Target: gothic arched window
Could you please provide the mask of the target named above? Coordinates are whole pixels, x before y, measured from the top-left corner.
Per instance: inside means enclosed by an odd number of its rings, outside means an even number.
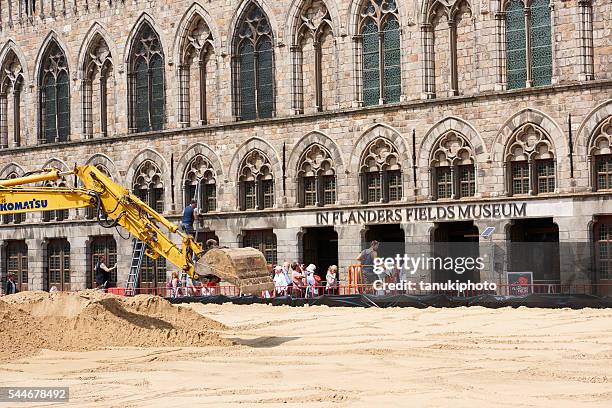
[[[535,86],[550,85],[552,78],[551,14],[549,0],[531,0],[526,3],[521,0],[508,0],[505,5],[506,67],[506,80],[508,89],[522,88],[528,86]]]
[[[249,120],[263,118],[271,118],[274,114],[274,67],[273,34],[267,18],[261,9],[253,3],[249,5],[238,26],[235,42],[233,63],[235,83],[234,87],[235,97],[235,115],[241,120]]]
[[[532,124],[528,123],[519,128],[512,136],[507,144],[505,162],[509,194],[514,195],[549,193],[554,192],[556,187],[555,166],[555,158],[553,146],[548,137],[542,129]]]
[[[183,39],[182,52],[182,60],[179,68],[181,115],[180,121],[186,126],[190,125],[194,119],[197,124],[208,124],[211,111],[208,106],[213,106],[214,96],[214,85],[216,78],[215,54],[213,46],[213,37],[203,18],[196,14],[194,18],[189,25]]]
[[[401,199],[403,194],[401,168],[398,151],[394,145],[386,139],[380,138],[371,143],[366,149],[362,158],[359,177],[361,186],[361,202],[366,203],[397,201]]]
[[[24,78],[22,66],[15,53],[11,49],[0,68],[0,148],[6,148],[10,146],[19,146],[21,143],[22,116],[21,111]]]
[[[432,152],[430,163],[430,174],[432,199],[451,199],[469,197],[475,196],[476,189],[474,158],[472,148],[462,135],[452,131],[448,131],[437,141]]]
[[[101,136],[107,136],[109,133],[109,118],[111,126],[114,124],[114,84],[112,56],[106,43],[101,36],[96,36],[87,53],[84,68],[83,91],[83,126],[86,137]]]
[[[239,179],[239,202],[241,210],[273,208],[274,204],[274,178],[270,161],[264,153],[258,150],[252,150],[244,159],[240,166]]]
[[[142,201],[159,213],[164,212],[164,187],[162,179],[162,174],[159,166],[150,160],[145,160],[138,168],[134,175],[133,190],[134,194]]]
[[[359,32],[361,36],[362,56],[362,98],[365,106],[387,103],[399,102],[401,94],[401,66],[400,29],[398,11],[396,0],[365,0],[360,11]]]
[[[49,45],[42,59],[39,88],[40,94],[40,135],[39,139],[40,143],[49,143],[65,141],[69,140],[70,128],[70,93],[69,74],[66,57],[56,42],[52,41]]]
[[[185,194],[184,201],[184,206],[188,205],[191,200],[195,199],[198,203],[198,207],[201,212],[215,211],[217,206],[216,181],[216,174],[212,165],[203,155],[198,155],[192,160],[187,168],[184,180],[184,190]]]
[[[332,159],[328,150],[318,144],[313,144],[303,154],[299,161],[298,176],[298,206],[322,206],[335,204],[336,200],[336,177]]]
[[[337,87],[335,45],[331,23],[331,17],[325,3],[321,0],[310,0],[304,3],[299,16],[301,23],[297,31],[296,45],[292,49],[294,57],[295,71],[294,108],[299,113],[321,112],[336,104],[335,96]]]
[[[598,127],[595,132],[589,153],[589,159],[593,174],[593,178],[592,185],[595,190],[612,190],[612,116],[604,120]]]
[[[164,57],[159,38],[150,26],[145,23],[141,27],[134,40],[130,56],[128,79],[129,79],[130,111],[130,131],[135,132],[143,132],[162,129],[165,121],[165,102]]]

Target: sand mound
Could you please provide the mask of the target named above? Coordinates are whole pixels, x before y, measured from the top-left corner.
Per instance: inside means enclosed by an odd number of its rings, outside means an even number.
[[[0,301],[0,359],[8,359],[31,354],[42,348],[73,351],[125,346],[142,347],[186,346],[229,346],[231,342],[220,337],[217,331],[224,330],[225,326],[218,322],[204,317],[190,309],[175,306],[160,297],[144,295],[128,298],[92,291],[73,293],[24,292],[4,297]]]

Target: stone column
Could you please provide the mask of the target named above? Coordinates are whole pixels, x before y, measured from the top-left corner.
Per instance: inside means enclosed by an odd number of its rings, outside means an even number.
[[[298,242],[298,234],[300,234],[301,230],[300,228],[285,228],[276,230],[275,228],[274,233],[276,234],[277,244],[277,263],[280,264],[285,261],[293,262],[298,259],[300,250]]]
[[[67,238],[70,244],[70,290],[84,290],[87,286],[88,260],[87,253],[87,249],[89,241],[87,236],[79,235],[72,235]]]
[[[505,273],[507,270],[508,259],[507,248],[507,227],[511,224],[511,220],[483,220],[479,221],[474,221],[474,225],[478,228],[478,233],[482,234],[488,226],[496,229],[491,236],[487,238],[479,236],[479,256],[483,261],[484,267],[480,272],[480,282],[488,281],[496,283],[498,286],[506,283]]]
[[[553,220],[559,229],[559,252],[560,274],[561,285],[570,285],[576,287],[576,285],[589,285],[593,283],[593,272],[592,274],[593,260],[590,225],[592,221],[592,216],[585,216],[575,215],[571,217],[554,217]],[[581,288],[577,287],[577,292],[584,292]]]
[[[338,234],[338,256],[339,278],[341,285],[348,283],[348,267],[352,265],[358,264],[357,259],[362,249],[362,244],[361,231],[363,227],[360,225],[340,225],[333,227]]]
[[[431,232],[435,226],[435,224],[430,222],[419,222],[417,223],[406,223],[401,225],[405,235],[405,251],[408,256],[416,258],[429,256],[431,253]],[[402,279],[403,279],[417,283],[421,281],[426,282],[432,282],[432,271],[426,267],[413,272],[402,273]]]
[[[43,242],[43,239],[25,239],[28,250],[28,286],[29,290],[46,290],[44,283],[46,279],[45,272],[46,274],[46,243]]]

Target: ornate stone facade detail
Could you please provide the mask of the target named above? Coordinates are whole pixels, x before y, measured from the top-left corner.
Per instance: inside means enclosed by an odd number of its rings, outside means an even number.
[[[551,159],[555,157],[553,146],[545,132],[540,128],[532,124],[528,123],[517,130],[508,142],[506,153],[506,161],[527,161],[541,159]]]
[[[258,179],[273,179],[272,171],[272,167],[269,160],[265,154],[258,150],[252,150],[244,159],[241,166],[239,179],[242,181],[252,181]]]
[[[474,155],[471,147],[463,136],[453,131],[449,131],[440,138],[436,144],[432,152],[431,165],[436,167],[460,165],[473,164],[474,162]]]
[[[397,149],[392,143],[385,139],[379,138],[371,143],[367,148],[363,156],[361,170],[363,172],[372,172],[396,170],[401,169],[401,166]]]
[[[307,149],[300,160],[300,164],[298,172],[298,176],[309,177],[319,175],[331,175],[335,174],[332,158],[329,152],[319,144],[314,144]]]

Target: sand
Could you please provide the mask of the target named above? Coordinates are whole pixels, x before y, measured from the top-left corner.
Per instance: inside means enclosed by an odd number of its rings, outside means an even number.
[[[0,377],[5,385],[70,386],[71,407],[235,407],[488,407],[612,407],[612,310],[485,309],[480,307],[447,309],[361,309],[314,307],[295,308],[258,305],[194,305],[193,310],[224,325],[220,332],[233,346],[219,345],[188,348],[168,341],[167,347],[115,347],[99,350],[73,352],[45,350],[20,360],[0,364]]]
[[[220,337],[216,331],[226,328],[221,324],[207,318],[189,309],[172,305],[164,299],[155,296],[141,295],[130,298],[126,298],[94,291],[87,291],[75,293],[51,293],[34,291],[21,293],[0,298],[0,361],[35,354],[41,349],[80,351],[97,349],[110,346],[139,346],[143,347],[164,346],[169,343],[188,346],[228,345],[232,343]]]

